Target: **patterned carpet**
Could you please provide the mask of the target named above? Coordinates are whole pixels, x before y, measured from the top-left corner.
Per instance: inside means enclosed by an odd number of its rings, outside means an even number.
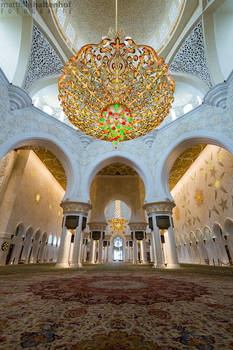
[[[209,278],[197,275],[190,278],[190,274],[179,276],[153,272],[145,273],[139,270],[133,273],[100,271],[88,273],[81,270],[52,275],[51,273],[38,274],[27,276],[2,276],[0,284],[0,350],[23,349],[106,350],[169,350],[184,349],[201,350],[222,349],[226,350],[233,349],[233,283],[232,278],[224,277]]]

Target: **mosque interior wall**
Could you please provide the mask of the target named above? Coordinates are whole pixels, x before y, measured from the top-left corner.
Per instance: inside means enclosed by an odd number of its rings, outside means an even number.
[[[233,222],[232,212],[233,210],[232,192],[233,184],[233,157],[229,152],[222,148],[208,144],[171,192],[175,202],[176,206],[173,210],[174,229],[177,245],[181,254],[180,260],[185,262],[204,263],[206,258],[212,264],[228,264],[229,260],[225,246],[228,247],[231,258],[233,258],[233,237],[225,222]],[[206,250],[205,257],[202,253],[204,248]],[[199,248],[202,247],[202,252]]]
[[[6,166],[5,173],[8,178],[6,182],[2,182],[2,186],[6,186],[0,205],[0,223],[1,241],[5,240],[11,243],[18,239],[15,234],[18,225],[24,227],[23,232],[20,232],[21,238],[21,244],[26,236],[28,230],[31,231],[31,245],[37,233],[37,240],[39,243],[46,232],[46,243],[50,235],[49,243],[52,247],[52,243],[55,242],[55,246],[51,249],[56,252],[58,250],[57,243],[61,233],[62,218],[63,216],[60,204],[64,195],[65,191],[33,151],[20,150],[10,152],[13,158],[13,164],[8,163],[9,171]],[[1,264],[6,260],[6,253],[1,256]]]

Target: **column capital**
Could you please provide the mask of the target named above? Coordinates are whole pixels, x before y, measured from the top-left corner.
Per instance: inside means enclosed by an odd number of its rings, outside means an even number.
[[[147,215],[149,216],[153,213],[158,214],[172,214],[172,210],[175,206],[175,203],[171,201],[158,201],[160,202],[155,202],[145,203],[143,207],[143,209],[147,211]]]
[[[105,231],[107,226],[107,223],[105,222],[92,222],[88,223],[88,224],[90,231]]]
[[[130,230],[134,231],[138,230],[142,231],[140,230],[144,231],[146,230],[147,224],[146,222],[132,222],[128,223],[128,224],[130,228]]]
[[[66,214],[82,214],[85,216],[89,215],[88,214],[88,211],[92,208],[91,204],[85,202],[73,201],[62,201],[60,205],[63,209],[63,213]]]

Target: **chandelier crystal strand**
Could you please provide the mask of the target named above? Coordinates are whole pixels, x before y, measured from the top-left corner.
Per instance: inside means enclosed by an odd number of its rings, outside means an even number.
[[[117,32],[118,28],[117,21],[118,13],[116,0],[116,32],[113,40],[106,37],[98,44],[87,45],[81,48],[76,58],[73,56],[63,69],[63,73],[58,82],[59,92],[59,97],[64,112],[72,124],[86,134],[101,140],[113,142],[116,149],[119,142],[130,140],[147,134],[160,125],[169,112],[173,99],[175,84],[163,59],[158,57],[153,48],[143,45],[137,45],[131,38],[127,37],[121,43]]]

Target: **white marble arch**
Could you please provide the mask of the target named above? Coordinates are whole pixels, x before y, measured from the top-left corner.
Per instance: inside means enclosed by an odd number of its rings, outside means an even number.
[[[228,217],[227,217],[224,222],[224,230],[227,235],[233,235],[233,219]]]
[[[40,90],[51,85],[57,84],[58,86],[58,79],[60,78],[60,74],[54,74],[54,75],[47,77],[41,78],[32,83],[32,84],[29,88],[28,92],[31,97],[32,97],[37,94]]]
[[[154,143],[151,151],[154,152],[154,177],[156,180],[156,191],[154,197],[157,200],[173,200],[168,184],[169,176],[170,171],[174,162],[180,154],[188,148],[196,144],[212,144],[224,148],[233,154],[233,105],[232,101],[233,93],[233,71],[226,81],[217,85],[207,93],[204,99],[203,104],[185,115],[177,119],[161,129],[157,136],[157,144]],[[158,158],[158,152],[156,152],[156,148],[160,144],[160,151],[162,150]]]
[[[101,168],[115,161],[119,161],[129,165],[136,170],[144,182],[146,193],[145,202],[150,202],[172,199],[168,186],[168,176],[172,163],[182,151],[196,143],[210,143],[218,145],[233,153],[233,131],[232,127],[233,115],[233,71],[226,82],[216,86],[208,92],[203,100],[203,104],[165,126],[153,131],[146,136],[134,140],[120,143],[118,150],[114,150],[111,143],[93,139],[59,121],[33,106],[30,98],[25,91],[9,83],[0,69],[0,116],[1,120],[0,135],[0,159],[12,149],[31,142],[49,147],[62,162],[68,178],[68,187],[65,200],[75,200],[89,202],[89,190],[92,179]]]
[[[66,174],[67,181],[67,185],[66,192],[64,196],[65,201],[75,195],[75,191],[78,185],[79,181],[79,173],[77,170],[77,165],[71,157],[68,151],[57,139],[50,134],[48,134],[41,132],[35,133],[22,133],[7,140],[7,141],[0,145],[0,162],[5,155],[10,151],[17,148],[25,146],[38,146],[46,148],[50,151],[59,159],[63,166]]]
[[[96,158],[94,159],[92,163],[89,163],[85,170],[85,177],[83,177],[83,181],[81,183],[81,188],[83,201],[89,202],[90,198],[90,186],[95,176],[101,169],[110,164],[116,162],[120,162],[129,166],[135,170],[142,179],[144,183],[145,189],[145,201],[149,201],[149,197],[152,192],[153,186],[153,182],[152,175],[150,170],[147,166],[147,164],[142,161],[137,157],[127,152],[118,150],[117,153],[114,151],[108,152],[101,154]]]
[[[172,196],[169,189],[169,175],[172,167],[175,161],[181,153],[190,147],[199,144],[210,144],[225,148],[227,150],[233,154],[233,144],[232,139],[225,137],[227,136],[220,132],[219,133],[215,132],[205,131],[199,130],[201,131],[190,132],[184,133],[177,139],[170,143],[169,148],[164,152],[156,169],[156,173],[155,177],[159,180],[159,187],[161,190],[160,194],[163,199],[169,198],[169,200],[173,200]]]
[[[199,91],[200,91],[201,94],[206,94],[208,91],[208,85],[202,81],[202,80],[195,76],[191,74],[180,72],[173,72],[172,74],[172,78],[176,81],[174,82],[184,83],[189,85]],[[185,90],[184,91],[185,93]]]

